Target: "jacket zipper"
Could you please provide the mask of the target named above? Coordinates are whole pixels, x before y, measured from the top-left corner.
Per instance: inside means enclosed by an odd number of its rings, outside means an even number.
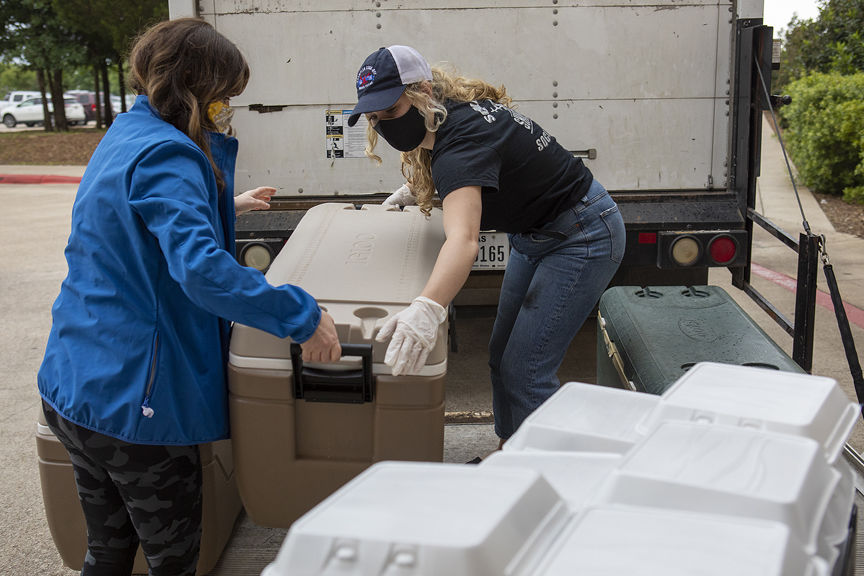
[[[150,373],[145,393],[145,397],[141,406],[143,417],[152,418],[155,413],[153,409],[150,406],[150,399],[155,378],[155,374],[157,357],[159,340],[158,331],[154,338],[154,347],[150,367]]]

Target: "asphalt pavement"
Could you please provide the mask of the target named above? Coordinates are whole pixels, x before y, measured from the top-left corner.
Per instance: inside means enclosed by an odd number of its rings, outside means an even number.
[[[0,574],[21,575],[69,576],[76,573],[63,567],[45,521],[35,450],[34,432],[40,402],[34,381],[50,326],[50,308],[65,274],[64,248],[69,232],[69,221],[76,188],[75,183],[55,183],[53,178],[38,184],[0,184],[0,309],[4,328],[0,333],[0,451],[0,534]],[[817,201],[806,188],[799,188],[804,214],[814,234],[823,234],[852,326],[860,360],[864,336],[864,239],[837,232],[822,212]],[[757,210],[795,237],[803,230],[802,218],[776,137],[766,123],[764,133]],[[794,284],[789,282],[797,273],[797,254],[770,235],[758,229],[754,236],[752,284],[790,318],[794,315]],[[836,379],[854,400],[855,396],[835,317],[823,293],[816,310],[816,338],[813,373]],[[494,440],[487,425],[461,428],[447,427],[445,460],[462,462],[484,452]],[[714,270],[708,282],[723,287],[784,350],[791,354],[792,338],[741,291],[733,287],[727,270]],[[83,166],[0,166],[0,178],[9,175],[77,177],[83,175]],[[850,442],[859,452],[864,452],[864,429],[859,422]],[[819,289],[828,291],[820,269]],[[257,573],[249,567],[244,573],[238,569],[230,574]]]

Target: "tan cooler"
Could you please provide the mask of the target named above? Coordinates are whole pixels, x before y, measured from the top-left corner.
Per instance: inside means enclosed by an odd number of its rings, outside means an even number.
[[[40,410],[37,426],[36,441],[43,500],[50,532],[64,565],[74,570],[82,569],[87,546],[85,521],[78,498],[71,461],[65,448],[48,427]],[[202,531],[200,553],[196,574],[201,575],[208,574],[217,563],[232,533],[235,521],[242,508],[234,477],[231,442],[226,440],[214,443],[200,445],[203,484],[202,489]],[[139,546],[133,570],[134,574],[147,574],[149,569]]]
[[[394,377],[383,361],[387,345],[373,340],[387,318],[405,308],[423,290],[444,239],[441,210],[435,209],[428,219],[415,206],[400,210],[372,204],[358,210],[351,204],[325,203],[308,210],[266,274],[271,285],[293,284],[305,288],[334,319],[344,351],[339,363],[303,366],[298,345],[244,325],[234,325],[229,360],[229,405],[238,487],[247,513],[257,525],[285,527],[374,462],[382,460],[442,461],[443,457],[444,391],[447,357],[447,322],[440,327],[437,343],[419,375]]]

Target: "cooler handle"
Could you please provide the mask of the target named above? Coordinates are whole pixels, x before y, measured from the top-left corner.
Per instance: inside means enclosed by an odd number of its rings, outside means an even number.
[[[372,401],[373,374],[372,369],[372,344],[341,344],[342,356],[361,356],[362,365],[361,369],[340,370],[304,367],[302,357],[302,349],[299,343],[291,343],[291,357],[293,373],[293,394],[295,399],[304,399],[311,402],[363,403]]]

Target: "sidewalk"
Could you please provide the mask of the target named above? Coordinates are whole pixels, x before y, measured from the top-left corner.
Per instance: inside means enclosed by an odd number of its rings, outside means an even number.
[[[61,176],[65,177],[80,178],[84,173],[86,166],[72,165],[6,165],[0,165],[0,177],[16,175]]]

